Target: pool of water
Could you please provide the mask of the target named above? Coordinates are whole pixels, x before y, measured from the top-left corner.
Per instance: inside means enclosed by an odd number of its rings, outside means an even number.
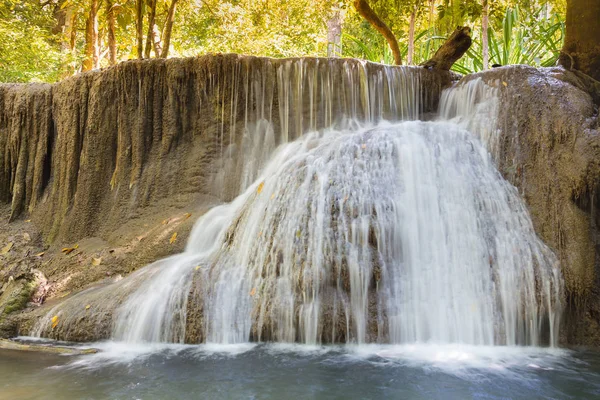
[[[600,399],[600,351],[568,350],[502,347],[442,346],[431,345],[315,347],[295,345],[261,344],[184,346],[180,345],[160,345],[134,346],[120,343],[106,342],[93,345],[101,350],[98,354],[74,356],[0,350],[0,399],[298,399],[541,399]]]

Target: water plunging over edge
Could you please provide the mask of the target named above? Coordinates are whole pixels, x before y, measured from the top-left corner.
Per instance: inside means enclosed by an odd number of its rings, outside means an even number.
[[[542,330],[548,332],[547,342],[556,345],[562,284],[555,256],[535,235],[526,208],[513,187],[501,178],[482,142],[493,156],[498,148],[494,121],[498,100],[493,89],[476,80],[445,92],[440,105],[440,117],[454,122],[359,123],[353,119],[337,120],[336,127],[318,131],[278,147],[271,161],[252,166],[244,183],[260,172],[260,177],[231,203],[215,207],[197,221],[184,253],[156,262],[120,284],[136,286],[118,310],[114,330],[115,339],[136,342],[184,342],[190,296],[197,296],[202,307],[204,341],[237,344],[253,339],[311,343],[326,341],[411,343],[424,342],[488,345],[540,344]],[[369,90],[366,105],[379,104],[383,90]],[[255,142],[274,149],[270,128]],[[283,89],[290,80],[285,67],[278,74]],[[195,291],[194,282],[210,282]],[[48,327],[40,323],[37,335]],[[254,146],[253,155],[263,146]],[[372,115],[368,105],[364,115]],[[283,143],[290,138],[282,133]]]

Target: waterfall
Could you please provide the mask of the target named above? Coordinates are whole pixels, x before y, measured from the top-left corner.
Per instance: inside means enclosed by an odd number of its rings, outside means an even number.
[[[441,88],[440,77],[428,73],[422,68],[396,68],[355,60],[301,58],[282,60],[261,59],[261,66],[239,62],[225,78],[212,83],[212,91],[218,92],[217,101],[223,103],[217,146],[222,156],[217,168],[214,186],[218,188],[225,187],[233,175],[240,175],[240,190],[244,190],[256,179],[275,148],[279,145],[292,141],[307,133],[342,124],[348,120],[359,120],[365,122],[392,120],[418,119],[432,106]],[[240,116],[243,121],[241,144],[235,141],[238,125],[236,121]],[[232,93],[222,93],[229,87]]]
[[[241,182],[242,193],[231,202],[214,207],[196,222],[184,253],[157,262],[112,285],[92,291],[93,298],[106,310],[111,309],[112,338],[123,341],[244,343],[251,340],[315,343],[345,342],[350,343],[462,343],[476,345],[557,345],[563,283],[555,255],[536,235],[526,208],[515,187],[503,179],[494,163],[499,141],[494,122],[498,103],[494,89],[476,80],[443,93],[438,120],[418,121],[423,116],[418,74],[410,74],[411,69],[385,68],[369,74],[356,69],[356,63],[344,71],[344,87],[333,86],[326,73],[297,61],[282,64],[277,71],[276,96],[279,107],[278,124],[268,107],[249,107],[265,116],[246,121],[243,148],[246,155]],[[36,327],[38,336],[48,332],[51,316],[60,313],[76,322],[77,315],[68,304],[55,307]],[[248,78],[246,90],[260,101],[273,95],[258,76]],[[64,303],[82,304],[76,296]],[[344,112],[332,105],[344,103]]]

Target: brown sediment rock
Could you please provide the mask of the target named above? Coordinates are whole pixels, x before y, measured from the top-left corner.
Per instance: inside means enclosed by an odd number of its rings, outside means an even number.
[[[489,85],[498,88],[500,95],[500,105],[497,127],[501,132],[496,161],[502,174],[519,189],[529,208],[536,232],[557,254],[561,263],[567,297],[565,315],[562,326],[561,343],[568,344],[600,345],[600,124],[597,101],[599,93],[594,92],[594,83],[583,76],[560,68],[548,68],[538,69],[526,66],[509,66],[466,76],[462,82],[480,78]]]

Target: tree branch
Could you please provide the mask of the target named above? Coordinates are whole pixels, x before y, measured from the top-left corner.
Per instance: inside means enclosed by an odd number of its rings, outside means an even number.
[[[391,49],[394,59],[396,65],[402,65],[402,61],[401,54],[396,37],[390,29],[377,15],[370,7],[366,0],[354,0],[354,5],[359,14],[374,27],[377,31],[383,35]]]
[[[426,68],[432,68],[442,70],[450,70],[453,64],[465,54],[470,47],[472,42],[471,35],[471,29],[468,27],[458,27],[440,47],[431,59],[420,65]]]

